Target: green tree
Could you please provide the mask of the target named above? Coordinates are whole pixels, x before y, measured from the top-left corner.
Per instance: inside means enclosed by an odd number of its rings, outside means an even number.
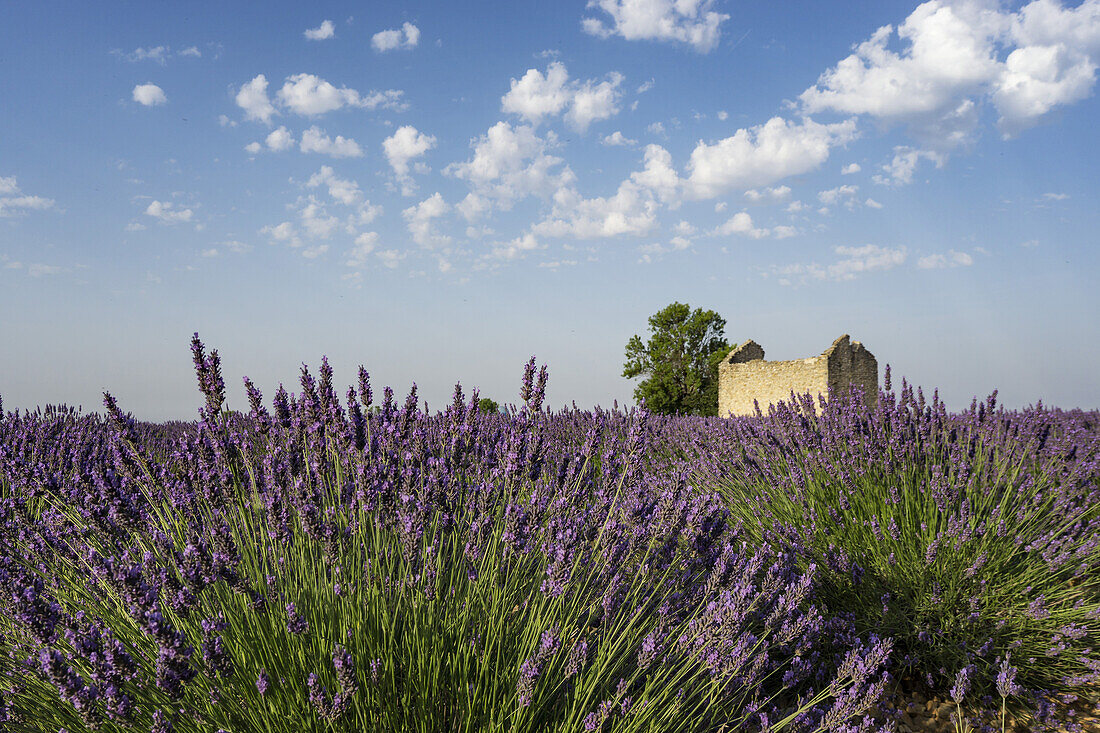
[[[628,378],[645,377],[634,389],[634,399],[645,402],[648,409],[656,413],[675,414],[716,415],[718,406],[718,365],[731,348],[724,335],[725,320],[715,312],[698,308],[692,311],[689,305],[675,302],[649,318],[650,337],[646,344],[636,334],[627,343],[623,376]]]
[[[478,411],[482,413],[495,413],[499,412],[499,406],[497,402],[487,397],[480,397],[478,401]]]

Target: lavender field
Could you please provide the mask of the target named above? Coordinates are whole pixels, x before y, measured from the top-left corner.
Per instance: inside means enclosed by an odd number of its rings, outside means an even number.
[[[996,408],[996,394],[956,415],[906,384],[895,394],[888,369],[875,409],[855,395],[833,395],[817,412],[809,395],[752,418],[661,417],[640,408],[548,411],[543,405],[548,373],[532,359],[523,371],[517,408],[488,415],[458,385],[445,411],[424,410],[413,387],[403,400],[387,388],[377,396],[364,369],[342,397],[327,360],[266,400],[245,377],[251,411],[227,411],[220,359],[195,337],[191,347],[203,403],[197,423],[138,424],[106,393],[104,417],[63,407],[0,414],[0,731],[208,731],[845,731],[898,729],[883,704],[893,694],[939,695],[956,703],[955,730],[999,728],[1010,713],[1032,729],[1074,727],[1065,706],[1100,706],[1100,412]]]

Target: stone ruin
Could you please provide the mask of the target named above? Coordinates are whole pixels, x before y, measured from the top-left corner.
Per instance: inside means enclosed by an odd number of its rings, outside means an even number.
[[[814,395],[814,411],[818,412],[818,394],[828,399],[830,389],[836,394],[846,394],[850,385],[862,385],[864,392],[864,400],[868,407],[875,407],[878,395],[878,371],[876,358],[857,341],[851,342],[846,334],[836,339],[822,354],[814,357],[785,361],[764,361],[764,349],[751,339],[733,349],[719,365],[719,417],[755,415],[754,400],[758,401],[762,413],[767,414],[769,405],[790,401],[792,389],[796,397],[808,393]]]

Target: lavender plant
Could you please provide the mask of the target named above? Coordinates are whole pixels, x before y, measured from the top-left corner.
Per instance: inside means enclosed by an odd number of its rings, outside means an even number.
[[[248,378],[249,414],[228,412],[217,351],[207,353],[196,333],[191,352],[204,403],[196,424],[155,430],[138,424],[105,393],[106,418],[62,409],[1,416],[0,444],[0,721],[22,731],[504,730],[707,731],[744,729],[867,730],[872,724],[863,714],[882,695],[890,640],[822,614],[816,596],[822,572],[734,523],[717,495],[689,491],[689,465],[658,456],[646,411],[543,411],[547,372],[530,361],[523,372],[520,409],[487,416],[456,387],[453,403],[440,414],[421,410],[414,386],[402,405],[387,387],[376,412],[366,370],[341,402],[326,359],[315,376],[303,365],[297,395],[280,387],[269,410]]]
[[[1049,712],[1049,699],[1080,695],[1095,697],[1100,677],[1100,497],[1100,414],[1034,408],[1017,413],[995,412],[996,393],[961,415],[949,415],[936,393],[929,404],[904,381],[900,401],[891,390],[889,367],[876,409],[865,408],[858,390],[821,401],[818,415],[808,394],[777,406],[768,414],[692,426],[670,425],[668,442],[695,455],[699,484],[720,491],[755,543],[771,543],[799,557],[799,566],[817,565],[825,580],[815,595],[827,613],[852,617],[857,634],[874,630],[897,641],[890,670],[908,690],[919,686],[941,694],[960,679],[984,707],[997,707],[1004,697],[1041,715]],[[1005,659],[1013,659],[1013,684],[1004,685]]]

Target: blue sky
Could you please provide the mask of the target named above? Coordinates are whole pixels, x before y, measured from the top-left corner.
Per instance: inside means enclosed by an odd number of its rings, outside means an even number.
[[[247,405],[239,379],[246,374],[270,397],[281,380],[292,390],[300,364],[328,356],[345,387],[360,363],[401,395],[414,380],[431,406],[442,407],[457,380],[503,402],[516,400],[523,363],[533,354],[550,366],[550,405],[631,403],[633,383],[621,377],[625,343],[658,310],[674,300],[720,312],[731,343],[753,337],[773,360],[817,355],[843,332],[864,343],[884,365],[960,409],[997,387],[1002,404],[1100,408],[1097,214],[1096,73],[1100,58],[1100,1],[750,2],[719,0],[595,0],[555,3],[28,3],[10,6],[0,30],[0,392],[6,410],[63,402],[98,410],[104,388],[141,419],[193,418],[200,403],[188,354],[193,331],[221,353],[231,406]]]

